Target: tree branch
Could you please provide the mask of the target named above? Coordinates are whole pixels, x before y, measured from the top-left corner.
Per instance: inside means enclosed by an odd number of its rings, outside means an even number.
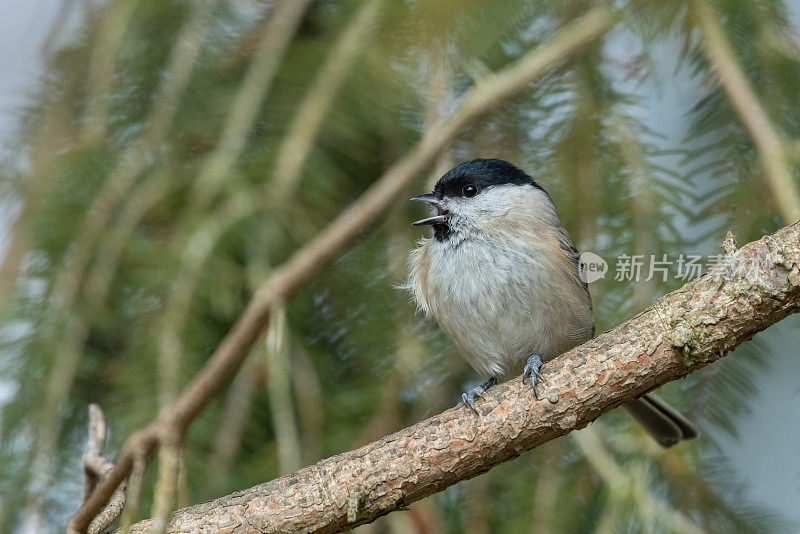
[[[716,75],[730,101],[756,145],[767,184],[771,191],[773,199],[785,223],[790,224],[800,219],[800,194],[792,176],[792,171],[788,162],[783,140],[766,113],[737,60],[719,22],[720,16],[709,2],[703,0],[693,3],[694,11],[703,32],[704,48],[707,57],[713,66]]]
[[[528,385],[517,379],[495,387],[479,402],[479,417],[461,405],[365,446],[318,462],[287,476],[202,504],[180,510],[173,515],[167,532],[304,532],[325,533],[340,532],[370,521],[483,472],[549,440],[585,426],[604,413],[651,390],[714,362],[754,335],[800,309],[800,221],[735,251],[730,245],[719,272],[704,276],[657,300],[650,308],[623,324],[574,349],[542,367],[543,380],[536,401]],[[152,519],[135,524],[131,532],[145,532]]]
[[[85,479],[83,496],[84,500],[91,492],[98,481],[112,466],[111,462],[106,461],[102,454],[106,438],[106,425],[103,413],[99,405],[95,404],[89,404],[89,413],[88,436],[83,458]],[[103,532],[120,516],[126,500],[125,485],[121,484],[117,489],[106,507],[93,520],[88,530],[89,534],[97,534]]]
[[[290,46],[294,35],[302,22],[302,18],[310,4],[310,0],[285,0],[277,4],[265,27],[245,76],[237,90],[215,149],[204,159],[197,177],[192,185],[186,210],[187,216],[204,211],[213,200],[229,176],[235,164],[245,149],[247,136],[251,131],[267,95],[270,90],[283,58]]]
[[[341,33],[325,62],[316,74],[314,79],[297,111],[277,152],[277,160],[271,184],[271,195],[275,206],[281,206],[289,199],[300,179],[302,168],[322,127],[324,120],[340,89],[360,53],[371,43],[371,38],[378,28],[382,6],[382,0],[369,0],[363,4]]]
[[[604,446],[596,430],[595,426],[572,436],[583,451],[585,456],[597,474],[603,479],[611,494],[610,501],[618,503],[622,500],[630,498],[643,522],[654,520],[668,531],[686,534],[706,534],[704,530],[699,527],[679,509],[669,506],[666,502],[655,495],[646,478],[641,477],[639,473],[631,473],[618,464],[613,456]]]
[[[240,366],[267,324],[271,307],[287,300],[316,274],[332,262],[366,229],[379,218],[415,178],[434,162],[435,158],[452,143],[460,132],[477,118],[515,94],[555,65],[613,27],[617,19],[606,7],[597,7],[582,16],[540,47],[530,52],[505,69],[480,81],[466,94],[451,117],[428,131],[408,155],[398,161],[355,202],[324,230],[275,270],[261,286],[206,364],[196,375],[173,405],[163,411],[155,421],[128,438],[115,459],[114,466],[100,482],[69,521],[66,531],[71,534],[84,532],[92,518],[101,510],[116,488],[131,472],[134,458],[150,456],[157,446],[163,429],[168,427],[184,435],[191,423],[228,382]]]

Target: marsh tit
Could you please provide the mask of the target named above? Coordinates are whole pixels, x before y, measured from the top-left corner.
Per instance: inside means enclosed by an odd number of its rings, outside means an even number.
[[[523,380],[530,380],[535,391],[540,365],[590,339],[594,334],[594,321],[590,294],[579,274],[579,254],[545,190],[523,171],[509,163],[498,159],[476,159],[458,165],[442,176],[431,193],[417,196],[411,199],[428,203],[433,209],[433,215],[412,224],[432,226],[432,235],[411,253],[409,284],[417,304],[428,316],[433,316],[460,354],[487,382],[462,394],[463,402],[477,412],[476,402],[492,385],[523,373]],[[648,394],[624,406],[660,445],[667,447],[698,435],[694,425],[655,395]]]

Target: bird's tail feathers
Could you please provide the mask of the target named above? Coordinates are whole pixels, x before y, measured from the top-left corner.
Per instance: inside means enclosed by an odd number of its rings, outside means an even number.
[[[655,394],[649,393],[623,406],[643,428],[649,434],[663,447],[668,448],[673,446],[682,440],[695,439],[699,434],[697,428],[685,417]]]

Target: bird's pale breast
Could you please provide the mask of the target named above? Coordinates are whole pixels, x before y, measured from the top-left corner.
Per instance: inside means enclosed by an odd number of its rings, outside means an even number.
[[[591,337],[594,328],[589,298],[577,277],[577,268],[555,242],[549,243],[540,236],[521,236],[515,240],[499,240],[479,236],[454,246],[429,239],[412,257],[412,284],[416,298],[421,307],[434,317],[468,363],[485,377],[495,376],[503,380],[521,374],[525,360],[534,353],[546,361]]]

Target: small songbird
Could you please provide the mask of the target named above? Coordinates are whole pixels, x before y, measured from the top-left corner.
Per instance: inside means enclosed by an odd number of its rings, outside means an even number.
[[[487,382],[462,394],[463,402],[477,412],[475,401],[493,385],[523,373],[523,380],[530,379],[535,390],[541,364],[594,337],[594,321],[590,294],[579,273],[579,255],[548,194],[526,173],[508,162],[497,159],[476,159],[456,166],[441,177],[432,192],[412,198],[427,203],[435,210],[432,216],[412,223],[432,226],[433,234],[411,253],[409,286],[420,309],[435,319],[461,355]],[[655,395],[648,394],[624,406],[663,447],[698,436],[694,425]]]

